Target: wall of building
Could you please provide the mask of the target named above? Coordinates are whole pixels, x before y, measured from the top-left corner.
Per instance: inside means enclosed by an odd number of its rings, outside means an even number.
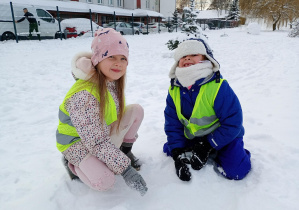
[[[86,3],[99,4],[99,5],[108,6],[120,7],[123,8],[124,2],[126,0],[121,0],[121,6],[118,6],[118,0],[113,0],[113,5],[109,4],[109,0],[102,0],[102,3],[98,3],[100,2],[97,0],[79,0],[79,2]],[[71,1],[69,0],[63,0],[66,1]]]
[[[136,9],[137,7],[137,5],[136,0],[124,0],[124,9]]]
[[[159,12],[163,14],[166,19],[169,17],[172,17],[174,12],[176,8],[176,1],[174,0],[161,0],[160,3],[160,10]]]

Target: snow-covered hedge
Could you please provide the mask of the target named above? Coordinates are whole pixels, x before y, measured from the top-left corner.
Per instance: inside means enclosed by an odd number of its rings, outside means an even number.
[[[292,29],[288,35],[290,37],[299,37],[299,19],[297,22],[293,22],[292,25],[293,28]]]

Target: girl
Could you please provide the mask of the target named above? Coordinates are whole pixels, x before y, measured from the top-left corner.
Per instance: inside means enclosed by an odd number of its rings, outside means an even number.
[[[92,53],[83,53],[76,55],[72,62],[72,73],[76,81],[67,94],[59,110],[59,125],[57,131],[57,147],[59,151],[63,153],[67,166],[73,178],[77,176],[84,183],[93,189],[101,191],[109,189],[112,187],[115,181],[115,175],[121,174],[128,186],[140,192],[141,196],[145,194],[147,190],[146,183],[137,171],[140,167],[138,160],[131,152],[132,146],[136,140],[139,127],[143,119],[143,108],[138,104],[125,106],[124,91],[125,79],[125,75],[128,63],[129,47],[126,41],[120,33],[110,28],[106,28],[96,32],[93,41],[91,45]]]
[[[251,168],[250,152],[244,148],[243,137],[244,133],[242,111],[240,103],[237,97],[226,80],[222,79],[219,71],[220,67],[219,63],[213,57],[212,51],[204,40],[200,39],[190,39],[181,43],[175,51],[174,56],[175,62],[169,73],[171,80],[171,84],[166,102],[165,115],[165,130],[167,137],[167,142],[164,146],[164,152],[172,156],[175,162],[175,167],[177,175],[182,181],[189,181],[191,178],[191,174],[186,163],[189,163],[194,170],[200,170],[207,162],[208,158],[213,156],[215,163],[215,169],[228,179],[241,180],[247,175]]]

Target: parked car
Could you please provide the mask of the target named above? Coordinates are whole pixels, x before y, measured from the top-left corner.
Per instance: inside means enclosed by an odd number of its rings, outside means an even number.
[[[143,34],[147,32],[146,31],[145,24],[140,22],[133,22],[133,26],[139,29],[139,32]]]
[[[33,14],[38,24],[38,28],[41,38],[46,38],[51,39],[55,38],[59,34],[59,30],[58,21],[54,19],[52,15],[45,10],[37,6],[24,5],[20,4],[13,5],[15,20],[21,19],[24,15],[23,8],[27,8],[29,12]],[[13,19],[11,13],[11,9],[9,3],[0,3],[0,41],[8,40],[12,39],[16,39],[16,36],[14,28]],[[19,39],[26,39],[29,35],[29,22],[26,20],[22,21],[22,22],[15,24],[17,33]],[[33,39],[37,39],[36,32],[32,32]]]
[[[87,36],[91,37],[92,36],[92,32],[94,33],[94,32],[102,27],[92,21],[92,31],[91,29],[91,24],[90,19],[84,18],[72,18],[70,19],[66,19],[61,21],[61,30],[65,32],[64,35],[65,38],[75,37],[85,35],[83,36]]]
[[[136,27],[134,27],[129,23],[123,22],[116,22],[116,28],[114,22],[110,22],[110,23],[103,26],[106,28],[114,28],[123,35],[132,35],[134,30],[134,34],[138,34],[139,35],[140,33],[138,28]],[[132,28],[132,26],[133,27],[133,31]]]
[[[154,23],[150,23],[147,25],[145,25],[145,31],[147,31],[147,26],[148,28],[148,32],[151,33],[166,32],[171,32],[173,31],[173,27],[168,27],[170,28],[166,27],[167,26],[163,23],[160,23],[156,22]]]

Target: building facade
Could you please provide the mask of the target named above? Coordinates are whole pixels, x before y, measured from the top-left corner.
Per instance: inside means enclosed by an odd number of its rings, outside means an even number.
[[[106,6],[123,8],[126,9],[142,9],[154,11],[159,12],[160,8],[159,9],[160,4],[160,0],[57,0],[60,1],[65,1],[65,2],[69,1],[73,1],[77,2],[94,4]]]
[[[102,6],[107,8],[111,8],[111,10],[116,10],[116,17],[113,16],[113,13],[97,12],[93,11],[92,16],[93,21],[100,25],[116,20],[119,21],[132,22],[132,12],[134,12],[134,21],[146,23],[150,22],[167,21],[172,15],[175,9],[176,0],[118,0],[47,0],[50,1],[58,1],[63,3],[72,2],[72,3],[77,2],[81,4],[89,4],[94,7],[95,6]],[[89,18],[90,13],[80,12],[74,12],[60,11],[60,18],[64,19],[73,18]],[[49,11],[55,18],[55,11]],[[130,15],[121,15],[122,11]],[[164,16],[164,19],[161,18]]]

